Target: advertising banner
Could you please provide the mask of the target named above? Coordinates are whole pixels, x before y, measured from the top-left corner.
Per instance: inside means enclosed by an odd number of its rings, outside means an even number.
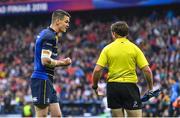
[[[21,0],[15,0],[16,2],[11,1],[5,2],[0,1],[0,14],[7,14],[24,13],[42,12],[49,12],[53,11],[57,9],[61,9],[69,11],[86,10],[88,10],[95,9],[93,5],[93,4],[92,0],[22,0],[23,2],[17,2]]]
[[[51,12],[57,9],[61,9],[69,11],[91,10],[98,9],[108,9],[125,7],[138,6],[149,6],[165,4],[180,3],[180,0],[1,0],[0,3],[0,14],[9,14],[24,13],[28,13],[47,12]]]
[[[147,6],[160,5],[171,4],[176,3],[180,3],[180,0],[93,0],[94,7],[97,9],[102,9],[113,8],[126,7],[141,6]]]

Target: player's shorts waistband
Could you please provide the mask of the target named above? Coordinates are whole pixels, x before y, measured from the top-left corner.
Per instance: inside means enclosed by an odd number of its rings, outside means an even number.
[[[34,71],[32,74],[31,78],[41,79],[45,80],[49,80],[47,79],[51,80],[52,83],[53,81],[53,76],[51,76],[46,73],[45,73]]]

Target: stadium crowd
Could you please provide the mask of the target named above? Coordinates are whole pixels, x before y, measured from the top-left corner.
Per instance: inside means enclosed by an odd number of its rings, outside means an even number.
[[[72,65],[69,67],[61,67],[56,70],[55,83],[54,85],[56,89],[60,101],[62,112],[65,116],[70,116],[97,115],[104,112],[105,106],[102,101],[105,96],[97,97],[91,88],[91,75],[99,54],[103,47],[112,41],[111,39],[110,28],[111,23],[118,19],[122,21],[121,17],[113,16],[110,22],[104,22],[100,20],[93,20],[88,22],[81,18],[74,18],[71,28],[60,40],[59,47],[60,47],[59,51],[60,57],[58,58],[63,58],[69,56],[72,60]],[[172,99],[171,97],[172,93],[171,90],[172,84],[170,84],[169,80],[180,80],[180,67],[179,69],[180,52],[179,48],[180,42],[180,16],[174,15],[173,12],[169,12],[165,15],[160,15],[155,12],[148,16],[123,19],[127,21],[130,27],[129,39],[141,48],[145,54],[149,62],[154,75],[154,89],[161,88],[164,90],[159,97],[153,98],[149,101],[143,104],[143,116],[168,116],[169,105]],[[48,23],[44,22],[44,24],[34,25],[33,22],[26,26],[18,24],[19,25],[5,24],[0,29],[0,103],[0,114],[21,114],[26,105],[31,105],[31,92],[29,86],[29,81],[33,68],[33,57],[35,41],[35,37],[40,30],[40,29],[45,28]],[[138,69],[137,73],[139,80],[138,84],[142,95],[145,93],[146,87],[146,83],[142,73]],[[107,74],[105,69],[100,85],[101,90],[105,95],[105,88],[106,86],[105,81]],[[177,111],[171,116],[177,116]]]

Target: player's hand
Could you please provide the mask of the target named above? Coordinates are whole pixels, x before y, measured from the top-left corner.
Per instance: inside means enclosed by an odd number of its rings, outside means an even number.
[[[72,62],[70,58],[68,57],[69,58],[62,59],[62,60],[64,64],[64,66],[67,66],[71,64]]]

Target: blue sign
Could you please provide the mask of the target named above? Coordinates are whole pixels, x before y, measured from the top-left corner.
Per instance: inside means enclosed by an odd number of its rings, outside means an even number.
[[[138,6],[147,6],[160,5],[167,4],[180,3],[180,0],[93,0],[93,5],[94,3],[95,8],[99,9],[114,8],[123,7]]]

